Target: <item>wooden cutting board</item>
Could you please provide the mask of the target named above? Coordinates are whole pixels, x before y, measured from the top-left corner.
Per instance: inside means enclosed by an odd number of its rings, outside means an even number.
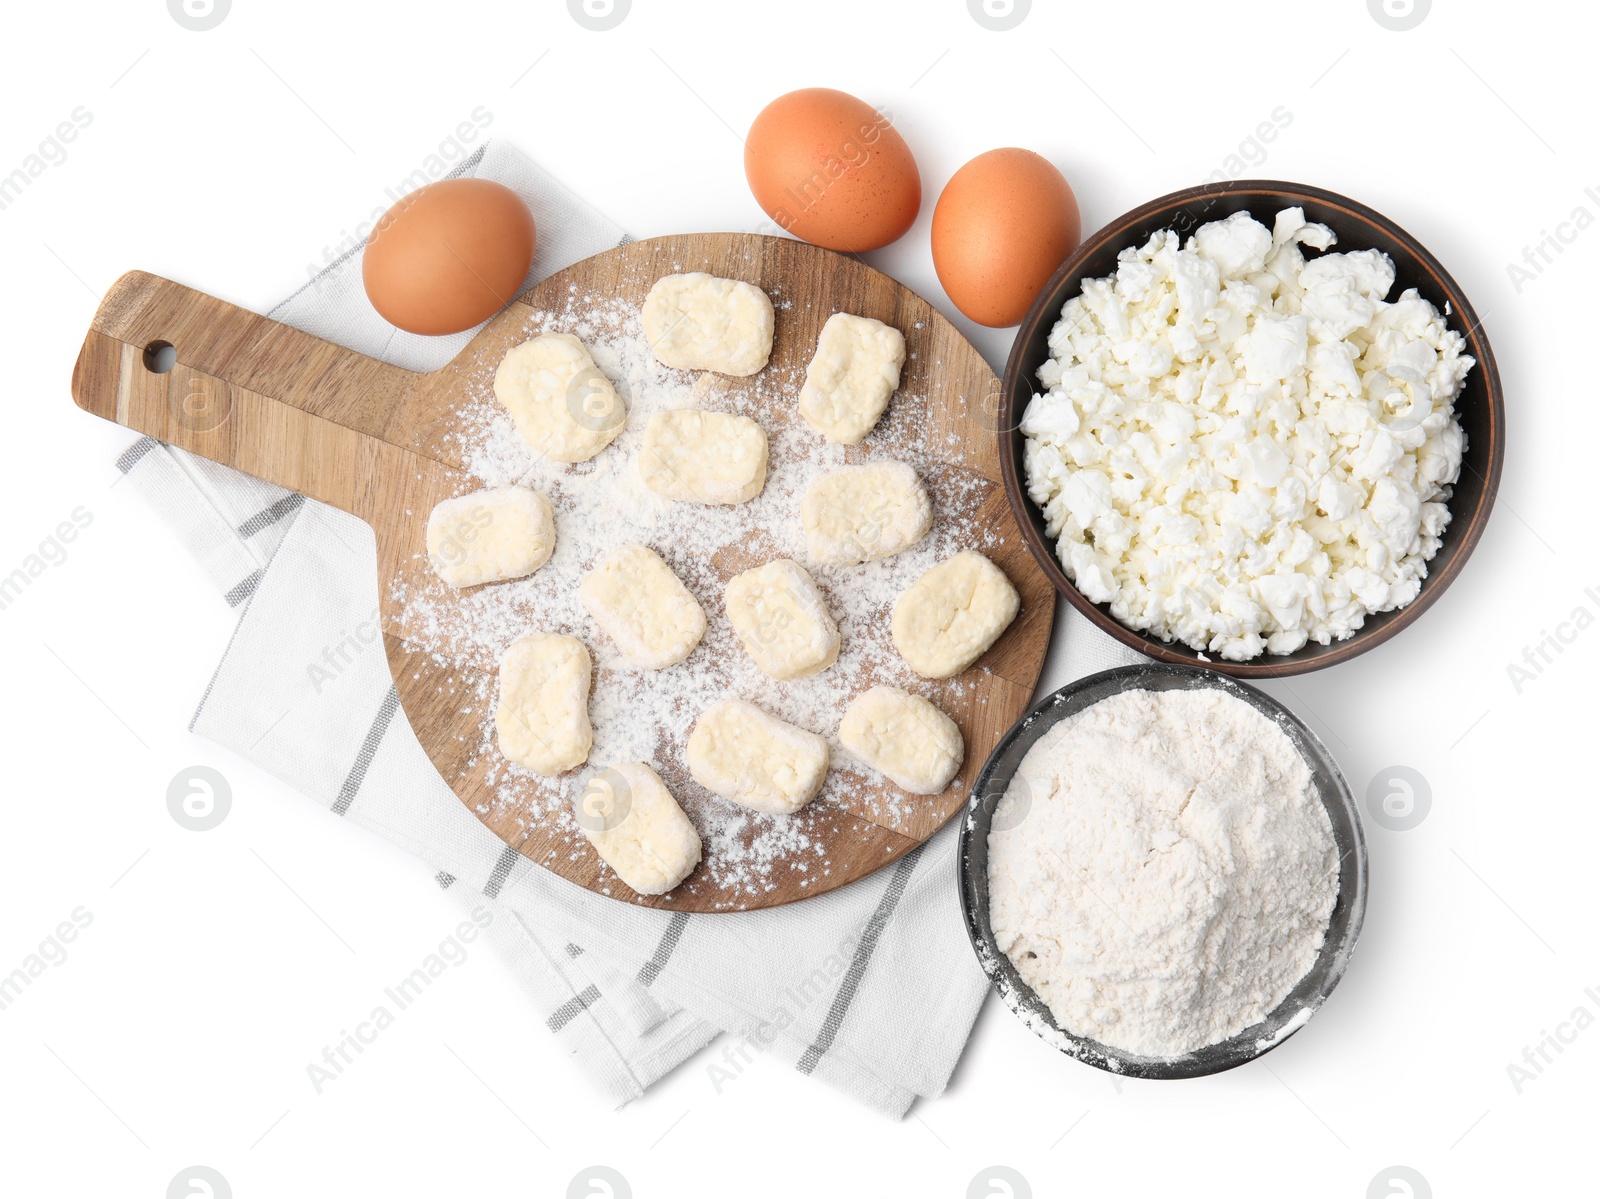
[[[655,238],[596,255],[545,280],[487,324],[451,364],[427,374],[395,368],[148,273],[130,272],[111,288],[96,315],[75,367],[72,388],[78,406],[99,416],[337,507],[368,522],[376,535],[384,645],[403,710],[431,760],[461,800],[508,845],[583,887],[648,906],[698,912],[774,906],[833,890],[889,864],[931,835],[962,807],[968,787],[997,740],[1027,708],[1048,646],[1056,594],[1030,556],[1005,500],[997,452],[998,379],[973,347],[932,306],[892,279],[848,257],[788,239],[736,233]],[[940,796],[906,797],[885,781],[864,774],[830,802],[817,801],[804,811],[809,835],[826,850],[827,871],[776,871],[761,889],[718,882],[704,864],[667,897],[637,897],[600,861],[567,812],[520,813],[495,792],[505,764],[483,749],[485,720],[492,720],[492,664],[448,663],[408,642],[405,611],[394,594],[439,585],[425,562],[425,516],[438,501],[482,486],[465,472],[458,414],[482,397],[503,354],[525,338],[533,311],[567,311],[590,295],[638,305],[658,276],[688,269],[751,281],[778,298],[774,351],[764,374],[796,389],[826,316],[838,310],[875,317],[903,330],[909,355],[890,413],[919,423],[923,457],[962,477],[977,520],[996,534],[984,548],[1022,593],[1023,611],[997,644],[961,677],[918,688],[954,717],[966,740],[966,758],[959,779]],[[670,787],[691,786],[678,761],[656,761]],[[701,596],[711,621],[723,620],[719,597]],[[158,349],[173,346],[177,364],[163,374]],[[751,563],[717,563],[724,580]],[[848,456],[863,461],[872,448],[870,439]],[[590,762],[575,778],[606,764]]]

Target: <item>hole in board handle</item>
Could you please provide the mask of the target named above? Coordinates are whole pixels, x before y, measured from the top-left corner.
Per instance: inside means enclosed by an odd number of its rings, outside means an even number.
[[[163,340],[156,340],[149,343],[143,351],[143,363],[148,372],[159,374],[169,373],[176,363],[176,349],[171,343]]]

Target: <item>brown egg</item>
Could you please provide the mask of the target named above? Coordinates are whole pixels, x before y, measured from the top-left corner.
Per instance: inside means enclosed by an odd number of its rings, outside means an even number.
[[[962,166],[947,183],[936,204],[932,220],[931,247],[936,272],[952,302],[966,316],[984,326],[1003,327],[1019,323],[1048,279],[1081,242],[1081,223],[1076,197],[1060,171],[1046,159],[1024,148],[1000,148],[980,155]]]
[[[363,281],[369,300],[384,318],[404,331],[440,336],[470,329],[490,317],[518,294],[532,261],[536,242],[535,224],[526,203],[509,188],[485,179],[459,179],[434,182],[404,197],[381,218],[367,244],[363,259]]]
[[[771,102],[755,117],[746,142],[745,171],[751,190],[763,210],[783,229],[806,241],[836,250],[860,251],[878,248],[901,237],[915,221],[921,202],[920,176],[907,144],[885,115],[855,97],[833,89],[813,88],[792,91]]]

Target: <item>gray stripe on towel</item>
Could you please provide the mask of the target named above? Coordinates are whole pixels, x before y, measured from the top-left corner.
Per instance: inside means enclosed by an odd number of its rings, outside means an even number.
[[[490,899],[496,898],[507,880],[513,867],[521,855],[515,848],[507,845],[502,850],[492,869],[490,876],[483,888],[483,894]]]
[[[547,1025],[552,1032],[558,1032],[592,1004],[600,998],[600,993],[595,985],[590,985],[576,996],[559,1007],[547,1020]]]
[[[855,953],[814,1042],[804,1051],[795,1068],[803,1074],[810,1074],[830,1048],[841,1026],[872,957],[882,931],[896,908],[925,847],[924,843],[911,851],[897,864],[885,893],[865,927]]]
[[[247,519],[237,527],[236,532],[243,539],[248,539],[267,528],[277,523],[300,508],[305,501],[305,497],[298,493],[291,493]]]
[[[135,442],[116,459],[116,466],[119,471],[126,474],[147,454],[161,444],[153,437],[145,436]]]
[[[674,914],[652,956],[640,969],[637,975],[637,982],[647,988],[655,981],[670,958],[688,922],[689,916],[685,913],[680,912]]]
[[[230,607],[237,607],[250,597],[255,591],[264,575],[263,570],[257,569],[227,592],[224,598]]]
[[[358,792],[385,733],[399,705],[396,688],[392,684],[387,690],[350,771],[347,775],[331,808],[333,814],[342,816],[347,812]]]

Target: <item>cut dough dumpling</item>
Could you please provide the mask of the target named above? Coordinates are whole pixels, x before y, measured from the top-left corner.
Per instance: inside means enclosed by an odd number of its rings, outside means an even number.
[[[895,461],[842,467],[819,476],[808,485],[801,502],[801,515],[808,551],[813,559],[823,565],[837,567],[850,566],[899,553],[919,541],[931,528],[933,517],[930,499],[912,467]]]
[[[935,680],[950,677],[963,671],[987,651],[1011,623],[1020,610],[1020,596],[1006,575],[980,552],[964,550],[927,571],[897,599],[891,616],[891,636],[902,657],[918,674]]]
[[[790,814],[807,804],[819,791],[828,772],[829,748],[825,738],[775,717],[751,703],[735,699],[718,702],[702,714],[687,742],[686,759],[692,777],[711,792],[753,810],[773,814]]]
[[[500,487],[442,501],[430,513],[425,534],[429,563],[442,580],[459,588],[523,577],[540,569],[551,557],[557,540],[552,505],[542,493],[521,487]]]
[[[493,384],[495,395],[510,414],[520,435],[533,449],[560,462],[573,463],[591,459],[619,435],[626,423],[628,413],[611,380],[597,368],[588,350],[576,336],[549,331],[510,349],[498,367]]]
[[[873,318],[835,312],[824,324],[799,397],[799,410],[810,426],[832,443],[858,444],[878,421],[898,385],[907,350],[902,332]]]
[[[958,772],[964,756],[964,742],[956,722],[929,701],[896,688],[879,685],[857,697],[847,709],[839,730],[840,743],[853,755],[906,791],[916,794],[937,794],[945,789]]]
[[[707,625],[703,608],[661,557],[648,547],[632,543],[610,552],[579,583],[579,597],[585,608],[631,664],[649,669],[661,669],[685,660],[703,638]]]
[[[773,345],[774,311],[767,293],[750,283],[695,272],[662,277],[651,286],[640,315],[646,339],[657,359],[668,367],[741,376],[754,375],[766,365]]]
[[[499,698],[495,718],[499,747],[506,757],[541,775],[554,777],[585,762],[592,744],[592,728],[587,709],[593,667],[587,648],[577,638],[556,634],[531,634],[514,642],[500,661]]]
[[[744,416],[694,408],[685,408],[654,413],[645,426],[637,467],[646,486],[666,498],[686,502],[725,505],[744,503],[760,494],[766,483],[768,460],[768,437],[756,422]]]
[[[838,628],[815,581],[803,567],[789,559],[779,559],[744,572],[728,581],[724,607],[740,641],[758,667],[772,678],[784,680],[814,675],[831,665],[837,657],[841,641]]]
[[[662,895],[677,887],[701,860],[702,846],[697,832],[656,772],[642,761],[615,765],[592,776],[574,801],[574,818],[596,851],[629,888],[642,895]]]

